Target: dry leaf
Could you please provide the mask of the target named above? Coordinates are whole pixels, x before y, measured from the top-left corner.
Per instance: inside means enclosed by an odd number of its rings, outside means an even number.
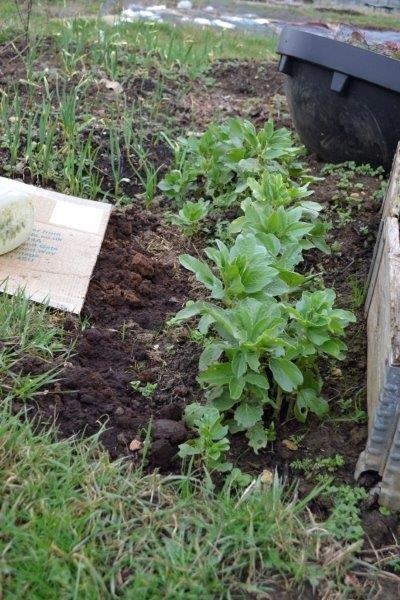
[[[104,78],[100,80],[100,84],[104,84],[104,85],[108,90],[112,90],[117,94],[122,93],[123,89],[122,85],[118,82],[116,81],[112,81]]]
[[[292,451],[294,451],[298,450],[298,445],[294,442],[291,441],[287,439],[285,439],[282,441],[282,445],[286,447],[288,449]]]
[[[343,374],[341,369],[336,367],[332,369],[331,372],[332,377],[339,378],[341,378]]]
[[[261,483],[268,486],[272,484],[274,477],[274,476],[273,472],[267,469],[264,469],[261,474],[260,481],[261,479]]]
[[[141,441],[137,439],[133,439],[130,444],[129,446],[129,450],[133,452],[140,450],[142,446],[142,442]]]
[[[362,586],[358,578],[354,575],[350,573],[347,573],[345,577],[345,584],[352,587],[360,590]]]

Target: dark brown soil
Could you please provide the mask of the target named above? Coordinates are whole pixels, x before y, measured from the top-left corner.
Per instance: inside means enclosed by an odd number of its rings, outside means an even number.
[[[128,450],[129,443],[135,438],[143,438],[152,418],[153,420],[153,441],[150,452],[150,465],[166,468],[170,467],[178,445],[189,435],[181,420],[182,405],[196,395],[197,351],[192,343],[183,345],[173,331],[170,339],[162,332],[165,321],[179,309],[188,297],[190,287],[186,273],[177,265],[177,254],[183,243],[179,234],[161,223],[160,219],[152,213],[139,208],[112,215],[101,251],[92,278],[83,312],[83,316],[88,326],[82,331],[78,320],[70,316],[66,324],[76,342],[72,358],[65,368],[60,382],[54,391],[38,402],[37,408],[42,416],[48,419],[55,415],[61,435],[68,436],[78,433],[89,435],[97,433],[101,424],[106,426],[101,438],[113,458],[126,454],[137,457]],[[155,384],[156,390],[147,397],[132,388],[131,382],[140,382],[140,387]],[[33,372],[35,365],[28,364],[23,367]]]
[[[138,200],[134,207],[112,215],[101,252],[94,271],[81,318],[67,317],[66,328],[76,341],[74,351],[57,384],[34,404],[35,413],[47,422],[55,419],[61,436],[96,434],[102,427],[101,440],[113,458],[125,456],[137,464],[142,460],[141,451],[128,449],[133,440],[143,441],[150,426],[152,430],[148,464],[166,471],[181,468],[176,456],[179,444],[190,435],[182,421],[182,408],[188,403],[202,398],[196,382],[199,348],[190,338],[187,328],[171,329],[164,325],[187,300],[196,294],[191,277],[178,263],[178,254],[189,249],[189,243],[176,229],[165,224],[162,206],[158,201],[146,212]],[[332,408],[332,416],[321,422],[314,420],[302,425],[292,420],[283,424],[276,442],[256,456],[250,452],[242,436],[232,438],[232,458],[245,470],[258,473],[263,469],[277,467],[282,475],[297,476],[291,465],[294,460],[342,455],[346,463],[335,473],[338,482],[352,483],[356,459],[365,446],[367,424],[344,409],[342,400],[358,399],[362,408],[366,410],[366,332],[362,310],[359,306],[357,325],[350,328],[347,336],[348,356],[341,365],[324,365],[325,394]],[[159,108],[174,115],[184,132],[189,126],[204,129],[209,122],[240,114],[260,125],[272,114],[278,124],[291,125],[284,100],[283,82],[274,65],[250,62],[226,61],[217,63],[210,74],[215,79],[212,88],[196,81],[183,95],[176,92],[179,81],[167,84],[167,94]],[[315,200],[325,205],[328,216],[334,221],[330,237],[341,249],[329,257],[314,252],[307,257],[308,268],[324,271],[325,284],[336,288],[339,306],[353,309],[354,281],[364,284],[368,273],[379,217],[379,202],[373,197],[380,184],[375,176],[355,175],[354,183],[363,184],[362,201],[354,208],[349,222],[338,222],[332,198],[337,192],[338,177],[328,174],[324,183],[315,187]],[[373,504],[365,508],[363,519],[367,535],[372,545],[379,547],[396,544],[400,533],[398,516],[384,517]],[[0,48],[0,84],[6,87],[22,67],[20,60],[9,47]],[[149,72],[140,80],[125,82],[128,95],[153,93],[156,74]],[[148,142],[157,166],[166,169],[171,159],[169,150],[160,142],[152,148],[150,136]],[[92,102],[91,113],[100,115],[108,101],[107,92],[99,88],[86,100]],[[123,174],[132,181],[124,191],[132,196],[141,186],[127,164]],[[304,158],[314,175],[319,175],[323,164],[310,155]],[[24,364],[24,372],[38,372],[43,366],[33,359]],[[110,168],[103,159],[104,189],[111,187]],[[5,150],[0,148],[0,175],[7,175]],[[306,490],[316,482],[304,476],[299,489]],[[29,181],[29,173],[22,172],[21,177]],[[101,140],[101,129],[93,134]]]

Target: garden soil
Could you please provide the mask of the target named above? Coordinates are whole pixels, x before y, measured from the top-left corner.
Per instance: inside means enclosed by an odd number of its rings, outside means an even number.
[[[157,468],[164,472],[179,471],[181,467],[177,454],[179,444],[192,435],[181,420],[185,404],[201,400],[202,394],[196,382],[199,347],[192,339],[188,325],[173,329],[165,324],[190,298],[200,297],[195,280],[179,264],[178,257],[181,252],[200,252],[206,241],[200,238],[189,241],[175,227],[168,225],[164,215],[169,206],[161,196],[147,211],[139,200],[132,207],[112,213],[101,251],[94,271],[81,317],[68,316],[65,325],[68,337],[77,341],[58,381],[31,405],[32,412],[43,422],[55,422],[61,437],[100,435],[101,441],[113,459],[124,457],[135,464],[143,462],[143,447],[149,446],[145,459],[148,470]],[[345,463],[335,474],[337,482],[352,483],[356,461],[366,442],[367,425],[361,414],[344,409],[346,399],[358,400],[360,409],[366,408],[366,329],[362,308],[359,304],[357,324],[349,328],[347,336],[348,356],[341,364],[323,366],[325,383],[324,393],[331,406],[331,416],[321,422],[313,420],[304,425],[291,420],[282,425],[276,441],[257,455],[251,453],[241,435],[232,436],[232,459],[244,470],[257,474],[266,469],[275,470],[292,481],[300,474],[293,468],[293,461],[305,458],[317,459],[341,454]],[[272,115],[277,125],[292,127],[285,103],[282,76],[277,72],[275,64],[225,61],[216,63],[208,76],[208,83],[200,82],[184,95],[177,95],[172,81],[168,95],[168,105],[180,121],[181,131],[205,128],[210,122],[237,115],[250,119],[259,127]],[[355,289],[365,284],[379,220],[379,203],[374,195],[380,186],[377,178],[358,174],[353,180],[358,186],[358,210],[348,219],[335,220],[329,237],[339,249],[328,257],[316,251],[307,256],[307,267],[324,273],[325,285],[336,288],[339,306],[354,309]],[[400,533],[398,516],[383,516],[372,498],[363,508],[363,520],[370,547],[392,546]],[[314,199],[325,206],[327,215],[332,217],[337,208],[338,177],[328,173],[323,185],[316,185]],[[171,155],[167,145],[159,142],[153,149],[149,139],[149,150],[163,173],[170,163]],[[155,83],[149,73],[144,80],[127,83],[126,96],[151,93]],[[24,372],[34,374],[44,370],[40,359],[28,358],[22,366]],[[315,475],[303,473],[299,483],[300,494],[315,485]],[[107,102],[107,91],[97,89],[93,96],[99,114]],[[319,175],[324,165],[314,156],[306,156],[305,160],[314,175]],[[130,172],[124,192],[133,197],[140,187]],[[9,75],[6,71],[7,61],[3,61],[0,71],[0,83],[6,83]],[[330,504],[320,500],[315,510],[323,516]],[[12,64],[14,76],[18,66],[16,59]],[[29,173],[22,173],[24,180],[29,182]],[[19,411],[22,405],[15,403],[14,410]]]

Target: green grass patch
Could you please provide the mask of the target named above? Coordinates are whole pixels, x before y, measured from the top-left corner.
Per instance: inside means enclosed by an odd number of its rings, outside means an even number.
[[[22,291],[13,296],[2,293],[0,297],[0,337],[1,341],[0,356],[0,392],[6,403],[8,399],[27,401],[42,393],[47,386],[54,382],[68,351],[63,339],[63,330],[59,323],[60,318],[55,312],[50,315],[45,306],[35,305],[27,300]]]
[[[324,553],[339,548],[334,538],[321,526],[316,527],[306,507],[319,490],[300,500],[293,489],[288,489],[276,478],[266,484],[260,477],[243,493],[226,486],[217,492],[208,478],[200,479],[177,476],[144,475],[122,462],[111,463],[94,438],[86,442],[56,441],[53,432],[35,432],[30,424],[21,417],[12,416],[4,404],[0,419],[0,483],[2,491],[0,512],[1,546],[0,578],[3,598],[18,598],[28,595],[34,598],[156,598],[162,592],[163,598],[220,598],[247,597],[249,593],[266,594],[274,590],[329,587],[345,591],[344,574],[354,562],[354,546],[339,562],[324,564]]]

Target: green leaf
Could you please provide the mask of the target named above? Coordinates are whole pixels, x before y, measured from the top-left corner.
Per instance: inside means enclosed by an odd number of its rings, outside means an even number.
[[[179,445],[179,453],[178,453],[181,458],[184,458],[190,456],[194,456],[201,453],[201,449],[197,447],[196,440],[191,440],[189,441]]]
[[[258,160],[253,158],[249,158],[247,159],[243,159],[239,161],[238,166],[238,170],[243,173],[246,172],[258,172],[260,168],[260,165]]]
[[[237,423],[241,426],[247,429],[255,425],[262,418],[263,412],[263,408],[261,404],[253,404],[247,401],[245,401],[238,405],[234,413],[234,418]]]
[[[201,383],[206,383],[210,385],[217,386],[226,385],[230,382],[233,377],[230,363],[222,363],[211,366],[199,375],[198,380]]]
[[[329,334],[326,328],[320,327],[311,327],[307,329],[307,335],[310,341],[317,346],[320,346],[329,340]]]
[[[247,364],[246,353],[241,352],[243,351],[238,351],[231,362],[232,368],[232,370],[236,377],[238,378],[243,376],[247,369]]]
[[[305,422],[309,411],[311,411],[319,417],[321,417],[329,411],[329,406],[325,399],[321,398],[314,389],[305,389],[298,390],[296,402],[294,408],[294,414],[296,419],[301,422]]]
[[[247,363],[251,370],[257,373],[258,373],[260,366],[260,362],[258,353],[248,352],[247,351],[246,356]]]
[[[270,358],[269,362],[269,366],[272,372],[274,378],[283,391],[291,392],[303,383],[303,375],[297,366],[289,360],[284,358]]]
[[[307,278],[303,275],[295,272],[282,269],[279,270],[279,275],[282,280],[289,286],[292,287],[296,287],[303,284],[306,280]]]
[[[331,340],[326,341],[320,345],[320,349],[324,352],[338,359],[339,360],[343,360],[345,357],[345,352],[347,348],[346,344],[345,344],[339,340]]]
[[[260,420],[251,428],[246,432],[246,436],[249,441],[249,445],[254,451],[257,454],[259,450],[266,447],[269,441],[272,441],[274,438],[273,431],[273,427],[269,429],[265,429],[265,428]]]
[[[237,400],[242,396],[243,390],[245,386],[245,380],[242,376],[238,378],[232,378],[229,383],[229,391],[232,398],[232,399]]]
[[[188,254],[184,254],[179,257],[180,264],[185,268],[191,271],[195,274],[197,280],[204,284],[207,288],[212,290],[215,285],[221,285],[219,280],[212,272],[209,266],[204,262]]]
[[[205,407],[197,403],[193,403],[186,406],[184,416],[185,421],[191,428],[197,420],[201,418],[204,413]]]
[[[205,306],[205,303],[201,302],[196,302],[188,301],[187,305],[182,309],[172,318],[167,322],[170,324],[180,323],[180,322],[188,319],[201,313]]]
[[[212,399],[212,405],[216,407],[220,412],[225,412],[231,409],[237,402],[235,399],[231,398],[230,393],[229,395],[228,391],[224,391],[219,397]]]
[[[223,352],[224,346],[222,343],[212,342],[206,346],[201,354],[199,361],[199,370],[203,371],[209,367],[212,363],[217,362]]]
[[[269,382],[267,378],[263,375],[259,373],[254,372],[250,372],[246,374],[245,378],[246,382],[259,388],[264,390],[268,390],[270,386],[269,387]]]

